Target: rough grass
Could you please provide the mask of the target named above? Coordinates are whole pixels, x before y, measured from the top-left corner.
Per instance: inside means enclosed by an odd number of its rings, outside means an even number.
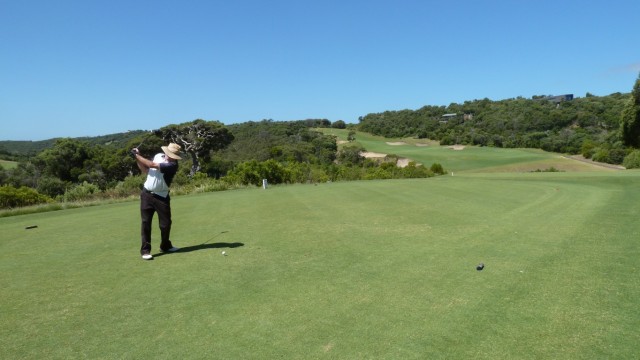
[[[137,203],[122,203],[0,219],[0,304],[0,358],[53,359],[83,358],[136,359],[140,358],[317,359],[560,358],[564,359],[637,358],[640,322],[637,305],[640,289],[636,218],[640,210],[639,171],[591,173],[472,174],[425,179],[376,181],[273,187],[175,197],[173,241],[184,250],[146,262],[139,259],[139,219]],[[159,246],[158,231],[154,228],[154,250]],[[486,264],[485,271],[474,270],[479,261]]]

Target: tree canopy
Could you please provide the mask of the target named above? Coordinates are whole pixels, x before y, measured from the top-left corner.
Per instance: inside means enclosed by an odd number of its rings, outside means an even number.
[[[220,150],[226,147],[233,141],[234,137],[232,133],[221,123],[216,121],[207,121],[200,119],[176,125],[169,125],[161,128],[155,131],[155,135],[167,142],[172,142],[181,146],[183,151],[191,157],[192,164],[190,173],[192,176],[201,169],[201,161],[209,158],[210,152]]]
[[[636,148],[640,147],[640,75],[639,75],[632,90],[631,95],[622,113],[621,126],[622,137],[626,145],[631,146]]]

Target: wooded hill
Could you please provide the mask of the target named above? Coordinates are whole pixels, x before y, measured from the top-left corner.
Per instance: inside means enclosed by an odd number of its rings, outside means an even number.
[[[18,160],[25,157],[34,156],[46,149],[52,148],[59,138],[37,141],[0,141],[0,158],[8,160]],[[91,137],[79,137],[74,139],[83,141],[91,145],[111,145],[115,147],[119,146],[123,146],[131,140],[139,137],[148,132],[141,130],[136,130],[127,132]]]
[[[427,138],[440,141],[442,145],[458,144],[516,148],[539,148],[547,151],[574,154],[585,153],[585,157],[593,157],[598,151],[607,152],[597,160],[612,163],[621,163],[626,151],[621,141],[620,132],[621,114],[630,97],[629,94],[615,93],[607,96],[595,96],[588,94],[583,98],[575,98],[571,100],[560,100],[551,96],[535,96],[530,99],[518,98],[496,101],[492,101],[488,99],[467,101],[462,104],[452,104],[448,106],[425,106],[417,110],[388,111],[381,113],[373,113],[360,118],[358,130],[386,137],[408,137]]]
[[[392,110],[379,113],[371,113],[359,118],[359,123],[347,125],[357,130],[391,138],[412,137],[439,140],[444,145],[460,144],[501,147],[538,148],[548,151],[573,154],[583,154],[589,158],[596,156],[599,161],[619,164],[628,151],[621,142],[620,131],[621,115],[630,98],[630,93],[615,93],[607,96],[594,96],[588,93],[585,97],[564,101],[559,101],[550,96],[537,96],[527,99],[521,97],[496,101],[487,99],[467,101],[461,104],[453,103],[448,106],[425,106],[416,110]],[[325,119],[309,119],[297,121],[281,122],[268,120],[227,125],[231,133],[240,135],[229,147],[236,150],[224,152],[233,160],[264,159],[270,156],[264,152],[275,146],[286,146],[288,136],[305,127],[329,127],[333,124]],[[53,146],[57,139],[40,141],[0,141],[0,159],[13,160],[34,155]],[[122,147],[147,132],[141,130],[94,137],[75,138],[91,145]],[[283,145],[276,143],[284,139]]]

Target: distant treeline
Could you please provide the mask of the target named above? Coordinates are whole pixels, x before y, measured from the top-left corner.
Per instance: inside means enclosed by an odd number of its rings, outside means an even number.
[[[37,141],[26,141],[0,140],[0,158],[7,160],[18,161],[25,158],[36,155],[46,149],[52,148],[59,138]],[[100,136],[92,137],[84,137],[74,138],[77,140],[83,141],[91,145],[108,145],[121,146],[125,144],[130,140],[140,136],[146,132],[142,130],[135,130],[126,132]]]
[[[369,114],[359,119],[358,130],[386,137],[413,137],[437,140],[443,145],[459,144],[513,148],[539,148],[547,151],[574,154],[584,153],[589,159],[599,151],[606,150],[614,156],[601,156],[600,161],[621,163],[627,149],[620,141],[620,132],[621,114],[630,97],[629,94],[615,93],[607,96],[594,96],[589,94],[585,97],[566,101],[551,101],[549,96],[536,96],[531,99],[519,98],[496,101],[492,101],[488,99],[467,101],[462,104],[452,104],[448,106],[426,106],[416,110],[387,111],[382,113]]]
[[[198,119],[191,122],[168,125],[152,132],[140,131],[92,139],[64,138],[55,140],[52,146],[32,156],[24,156],[15,168],[0,170],[0,208],[18,207],[46,202],[71,202],[128,197],[139,193],[143,180],[134,160],[129,156],[132,148],[136,146],[145,157],[150,158],[166,143],[175,142],[183,146],[182,160],[171,189],[173,194],[223,190],[245,186],[259,186],[265,178],[269,184],[310,183],[356,180],[401,178],[424,178],[446,173],[441,164],[422,166],[414,163],[402,168],[396,167],[397,157],[378,161],[364,158],[361,153],[364,149],[356,145],[346,146],[339,150],[334,136],[324,134],[315,129],[321,127],[345,127],[344,122],[330,122],[324,119],[281,122],[266,120],[226,126],[218,122]]]

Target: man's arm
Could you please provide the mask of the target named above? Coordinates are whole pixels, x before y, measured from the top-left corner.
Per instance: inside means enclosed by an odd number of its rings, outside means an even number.
[[[148,172],[150,168],[154,168],[159,169],[160,165],[149,160],[141,156],[138,149],[134,148],[132,151],[135,155],[135,159],[138,167],[143,173],[148,174]]]

